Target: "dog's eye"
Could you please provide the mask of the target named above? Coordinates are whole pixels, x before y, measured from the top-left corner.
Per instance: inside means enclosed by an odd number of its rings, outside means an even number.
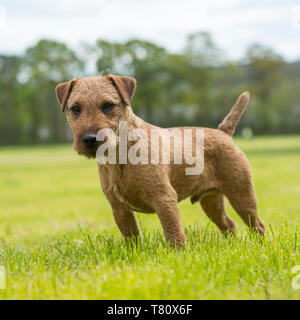
[[[75,115],[79,115],[81,112],[81,108],[78,106],[73,106],[71,109],[71,110]]]
[[[112,103],[104,103],[102,107],[102,111],[105,113],[106,113],[113,109],[115,105]]]

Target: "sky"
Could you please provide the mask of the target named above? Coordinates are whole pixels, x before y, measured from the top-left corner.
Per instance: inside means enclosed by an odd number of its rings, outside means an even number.
[[[41,38],[53,39],[64,42],[76,49],[84,43],[91,43],[100,38],[112,41],[124,41],[135,38],[139,38],[149,40],[165,47],[173,52],[179,52],[183,47],[187,34],[197,31],[206,31],[210,32],[217,46],[225,52],[227,58],[236,60],[242,58],[248,46],[253,43],[259,43],[272,48],[289,61],[300,60],[300,0],[250,0],[246,1],[230,0],[209,0],[205,1],[195,0],[62,0],[0,0],[0,54],[20,54],[29,46],[33,45]]]

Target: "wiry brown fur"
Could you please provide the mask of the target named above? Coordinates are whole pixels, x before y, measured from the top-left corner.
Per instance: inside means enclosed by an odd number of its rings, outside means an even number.
[[[186,242],[177,203],[190,196],[192,203],[199,202],[207,215],[219,228],[225,234],[230,233],[234,234],[234,223],[228,216],[225,209],[225,195],[246,224],[264,235],[264,226],[257,215],[256,197],[249,164],[245,156],[234,144],[231,136],[249,98],[248,93],[243,93],[228,116],[219,127],[220,130],[204,128],[204,169],[202,175],[186,175],[185,170],[188,166],[184,163],[180,165],[173,163],[171,158],[171,164],[114,164],[98,165],[101,187],[111,206],[116,223],[124,237],[138,236],[139,232],[133,211],[149,213],[157,213],[163,227],[165,237],[171,244],[181,246]],[[67,93],[67,118],[74,135],[74,146],[77,152],[90,158],[94,158],[96,150],[90,151],[86,149],[82,141],[82,135],[89,133],[95,133],[102,128],[111,128],[118,134],[119,120],[127,120],[127,133],[136,128],[146,129],[150,140],[150,129],[156,127],[145,122],[134,114],[129,104],[135,88],[135,79],[115,76],[104,77],[91,77],[73,80],[72,89],[69,93],[70,82],[59,84],[59,90],[58,100],[62,104]],[[106,114],[100,110],[104,102],[113,103],[117,106]],[[75,105],[81,105],[82,113],[79,117],[71,113],[70,108]],[[171,150],[175,147],[171,143]]]

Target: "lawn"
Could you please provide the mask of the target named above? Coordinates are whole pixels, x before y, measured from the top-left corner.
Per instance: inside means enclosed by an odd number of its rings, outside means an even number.
[[[143,239],[140,246],[126,246],[113,220],[110,208],[100,189],[97,171],[96,162],[79,157],[72,149],[71,145],[39,147],[0,148],[0,265],[5,266],[6,280],[6,290],[0,290],[1,299],[300,299],[300,290],[293,289],[291,283],[294,275],[291,270],[295,265],[300,265],[299,235],[300,217],[300,136],[288,137],[260,137],[249,140],[236,139],[237,143],[249,158],[253,172],[259,203],[259,215],[266,225],[266,235],[263,241],[249,231],[228,204],[228,212],[237,225],[237,235],[235,239],[224,239],[215,226],[209,222],[198,204],[192,206],[188,199],[179,204],[188,240],[186,248],[182,250],[171,250],[164,242],[160,225],[156,215],[136,214]]]

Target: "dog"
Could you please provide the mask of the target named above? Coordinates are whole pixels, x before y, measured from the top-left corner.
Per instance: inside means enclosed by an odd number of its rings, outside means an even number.
[[[192,203],[200,202],[203,210],[211,221],[216,224],[223,234],[235,234],[235,226],[233,222],[228,216],[225,209],[225,197],[246,224],[255,231],[262,235],[266,232],[264,225],[257,215],[257,201],[249,163],[245,155],[234,143],[232,139],[235,129],[248,103],[250,96],[248,92],[244,92],[239,97],[229,113],[218,127],[218,129],[202,128],[204,135],[204,166],[201,174],[187,175],[185,169],[191,165],[185,161],[180,164],[171,163],[166,165],[160,159],[158,163],[138,164],[116,162],[97,165],[102,189],[111,206],[115,222],[126,240],[131,237],[140,237],[134,211],[146,213],[157,213],[164,231],[165,238],[170,245],[181,247],[185,245],[186,239],[180,217],[178,202],[190,196]],[[108,128],[118,136],[120,121],[127,121],[127,133],[134,129],[144,130],[150,140],[150,132],[157,127],[144,121],[133,113],[130,103],[136,88],[136,82],[135,78],[113,75],[93,77],[76,78],[67,82],[61,83],[56,86],[56,96],[63,112],[66,111],[67,120],[72,130],[74,138],[74,147],[78,154],[91,158],[96,158],[97,150],[104,142],[97,139],[97,132],[102,129]],[[186,147],[195,153],[196,143],[194,136],[191,144]],[[174,139],[170,151],[175,149]],[[184,128],[179,126],[178,131],[183,132]],[[132,146],[132,140],[127,147]],[[116,146],[120,143],[117,138]],[[196,127],[189,127],[195,131]]]

